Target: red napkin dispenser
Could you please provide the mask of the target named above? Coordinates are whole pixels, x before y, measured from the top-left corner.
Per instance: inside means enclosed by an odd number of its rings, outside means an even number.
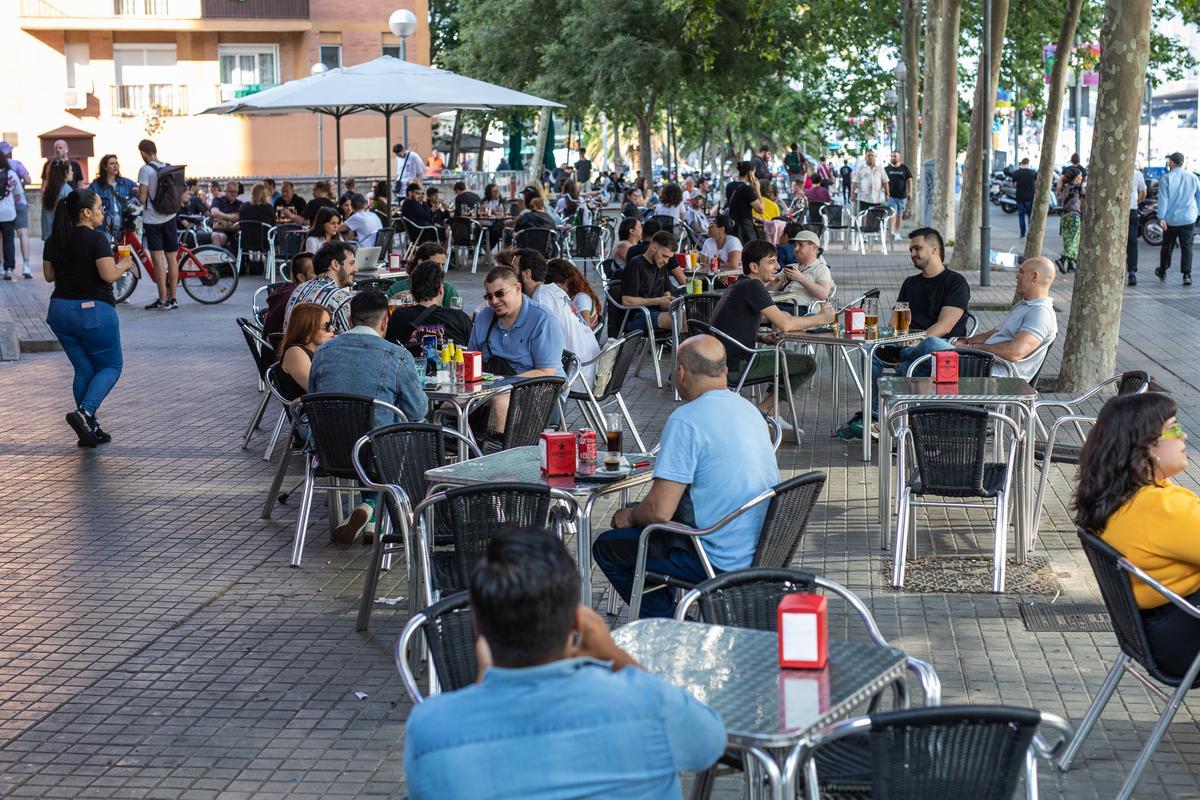
[[[843,310],[843,329],[845,333],[864,333],[866,328],[866,316],[865,309],[859,308],[847,308]]]
[[[482,380],[482,353],[479,351],[463,351],[464,365],[464,382],[477,382]]]
[[[827,662],[827,599],[821,595],[805,593],[793,593],[783,596],[777,611],[778,619],[779,663],[782,668],[797,669],[822,669]]]
[[[540,434],[539,444],[541,472],[548,476],[574,475],[577,469],[577,454],[575,433],[569,432],[545,431]]]
[[[956,351],[940,351],[933,354],[933,382],[938,384],[957,383],[959,379],[959,359]]]

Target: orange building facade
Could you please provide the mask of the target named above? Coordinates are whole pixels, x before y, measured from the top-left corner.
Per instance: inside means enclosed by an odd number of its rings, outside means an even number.
[[[51,0],[5,0],[5,17],[15,6],[16,19],[0,19],[0,52],[6,52],[7,79],[0,93],[0,134],[36,176],[45,152],[40,135],[67,125],[91,133],[94,155],[85,166],[91,180],[101,155],[114,152],[121,160],[123,174],[133,176],[140,163],[135,145],[141,138],[153,138],[164,161],[187,164],[189,176],[307,176],[336,173],[334,123],[328,117],[323,125],[324,148],[319,148],[317,115],[295,114],[264,117],[197,115],[204,109],[266,87],[309,75],[314,63],[347,67],[387,54],[400,57],[402,42],[388,30],[387,17],[400,7],[412,10],[420,22],[416,33],[403,44],[407,60],[429,64],[428,0]],[[362,113],[342,120],[344,175],[383,175],[387,150],[382,116]],[[412,118],[408,126],[410,144],[425,157],[431,152],[429,120]],[[392,125],[392,143],[402,139],[399,118]],[[84,155],[77,143],[72,156]]]

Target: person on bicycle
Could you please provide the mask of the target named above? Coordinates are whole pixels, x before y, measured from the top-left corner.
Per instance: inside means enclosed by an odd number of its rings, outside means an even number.
[[[145,309],[177,309],[176,295],[179,279],[179,270],[177,252],[179,245],[175,214],[163,214],[155,209],[152,201],[156,194],[158,170],[166,165],[158,160],[156,144],[147,138],[138,142],[139,153],[144,163],[138,174],[138,202],[143,206],[143,239],[155,267],[155,277],[158,288],[158,296],[155,301],[147,305]]]

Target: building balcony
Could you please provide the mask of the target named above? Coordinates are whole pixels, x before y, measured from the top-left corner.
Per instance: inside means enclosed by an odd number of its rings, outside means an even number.
[[[156,113],[160,116],[187,116],[187,86],[166,84],[120,84],[113,86],[113,105],[114,113],[119,116],[136,116],[149,113]]]
[[[25,30],[79,30],[148,31],[226,31],[285,32],[310,30],[312,25],[309,19],[309,0],[18,0],[18,25]]]
[[[272,88],[273,84],[250,84],[246,85],[224,84],[219,84],[215,87],[219,103],[224,103],[254,94],[265,89]]]

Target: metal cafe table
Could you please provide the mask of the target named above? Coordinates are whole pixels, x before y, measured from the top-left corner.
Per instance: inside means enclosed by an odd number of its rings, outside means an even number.
[[[803,331],[774,334],[768,338],[778,349],[790,342],[824,346],[828,349],[832,367],[832,406],[835,430],[839,420],[841,360],[846,360],[850,364],[849,352],[857,350],[862,354],[859,374],[850,373],[861,393],[864,428],[862,448],[864,462],[870,462],[872,443],[869,426],[872,393],[874,389],[872,378],[872,360],[878,348],[887,345],[901,345],[920,340],[925,336],[923,331],[910,330],[906,333],[900,333],[888,328],[880,327],[878,336],[869,339],[865,334],[850,334],[830,329],[811,329]]]
[[[457,431],[469,439],[474,439],[469,426],[469,415],[476,407],[502,392],[508,391],[515,379],[508,378],[466,383],[440,384],[427,380],[424,390],[431,403],[447,403],[453,406],[457,419]],[[464,462],[470,456],[465,443],[460,441],[458,445],[458,458]]]
[[[955,384],[935,384],[931,378],[884,377],[879,380],[880,405],[879,414],[879,518],[881,547],[886,550],[889,546],[892,514],[891,441],[890,420],[910,406],[936,404],[958,404],[991,406],[1000,409],[1009,405],[1022,411],[1018,426],[1024,425],[1018,456],[1015,531],[1017,563],[1024,563],[1033,546],[1034,452],[1037,392],[1025,379],[1010,377],[961,378]]]
[[[906,656],[902,651],[868,642],[828,640],[828,662],[822,670],[791,670],[778,667],[778,636],[772,632],[662,619],[642,619],[619,628],[612,634],[616,644],[636,659],[645,669],[686,690],[718,712],[727,729],[728,749],[742,752],[751,783],[750,797],[793,800],[797,795],[799,750],[810,737],[832,723],[851,716],[859,706],[890,685],[900,684],[901,696],[907,699]],[[765,777],[770,791],[763,795],[760,777]]]
[[[573,476],[547,476],[541,473],[539,446],[529,446],[510,449],[427,471],[425,476],[431,487],[444,486],[466,486],[491,483],[512,482],[540,484],[567,492],[578,500],[576,544],[576,559],[581,578],[581,601],[591,608],[591,516],[595,503],[603,496],[626,490],[652,480],[654,456],[647,454],[625,454],[625,459],[631,462],[629,473],[615,480],[600,482],[585,481]],[[604,472],[601,465],[596,472]]]

